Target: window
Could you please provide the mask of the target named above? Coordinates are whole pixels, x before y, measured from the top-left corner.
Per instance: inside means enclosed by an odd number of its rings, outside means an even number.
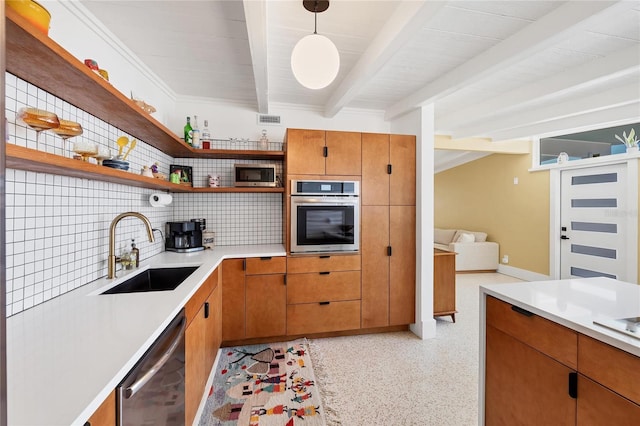
[[[560,153],[565,152],[570,160],[598,157],[626,153],[626,146],[615,137],[616,134],[622,137],[624,131],[629,136],[631,129],[635,129],[636,135],[640,130],[640,123],[633,123],[629,124],[613,127],[551,137],[540,139],[539,160],[539,165],[551,164],[555,164]]]

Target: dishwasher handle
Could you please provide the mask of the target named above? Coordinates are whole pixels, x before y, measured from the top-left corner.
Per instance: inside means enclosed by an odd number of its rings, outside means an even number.
[[[180,344],[184,336],[186,327],[186,317],[183,317],[180,323],[179,329],[172,341],[169,347],[156,363],[150,368],[137,380],[133,384],[126,388],[124,394],[126,399],[133,397],[145,384],[151,380],[153,376],[157,373],[168,360],[178,347]]]

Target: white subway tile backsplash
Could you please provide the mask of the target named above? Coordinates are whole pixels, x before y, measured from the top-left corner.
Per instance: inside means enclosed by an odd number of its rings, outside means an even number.
[[[106,275],[109,225],[115,216],[125,211],[138,211],[147,216],[154,227],[165,231],[165,222],[207,218],[207,230],[216,232],[215,245],[267,244],[282,243],[282,194],[228,193],[173,194],[175,200],[169,208],[152,208],[147,201],[152,190],[105,182],[7,168],[5,172],[6,258],[7,316],[14,315]],[[74,141],[90,141],[110,148],[112,155],[117,153],[116,139],[123,135],[133,139],[130,135],[11,74],[5,73],[5,115],[8,120],[9,143],[70,157]],[[265,161],[192,159],[172,158],[140,140],[136,147],[129,155],[130,172],[136,173],[157,161],[161,172],[168,174],[170,164],[188,165],[193,168],[194,187],[208,186],[208,173],[220,174],[222,186],[233,186],[233,163],[260,163]],[[42,132],[36,146],[36,131],[15,120],[17,111],[24,106],[36,107],[54,112],[62,119],[78,121],[84,129],[83,134],[65,141],[51,132]],[[148,243],[143,225],[138,220],[127,218],[118,224],[116,248],[130,247],[131,238],[135,238],[143,260],[164,250],[164,242],[156,232],[156,243]],[[277,162],[277,174],[282,177],[282,162]]]

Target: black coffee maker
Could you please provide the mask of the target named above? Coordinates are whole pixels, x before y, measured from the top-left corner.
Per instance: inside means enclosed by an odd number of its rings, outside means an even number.
[[[178,222],[166,222],[166,231],[165,250],[184,253],[199,251],[204,249],[202,242],[202,232],[204,224],[199,219],[197,220]]]

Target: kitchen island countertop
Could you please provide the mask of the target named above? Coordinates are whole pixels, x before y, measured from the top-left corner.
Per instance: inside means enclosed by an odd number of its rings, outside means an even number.
[[[480,287],[481,325],[483,331],[485,320],[485,295],[490,295],[581,333],[640,357],[640,339],[625,334],[594,323],[594,321],[603,321],[640,316],[640,285],[620,281],[602,277],[593,278],[558,280],[485,285]],[[485,340],[481,335],[481,350]]]
[[[102,278],[18,314],[7,319],[7,357],[8,425],[82,425],[109,395],[224,258],[272,256],[286,256],[284,245],[270,245],[224,246],[199,252],[185,254],[164,252],[142,262],[139,269],[118,273],[119,277],[113,280]],[[177,267],[181,266],[200,266],[197,270],[173,291],[104,295],[100,293],[148,267]]]

